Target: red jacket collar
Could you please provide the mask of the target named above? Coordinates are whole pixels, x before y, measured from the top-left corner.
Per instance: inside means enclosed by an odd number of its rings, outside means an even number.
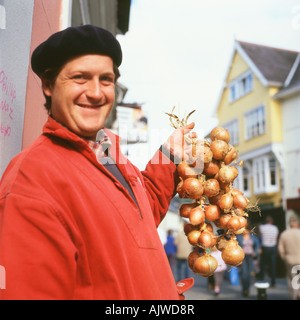
[[[74,133],[63,126],[50,116],[48,116],[48,120],[45,124],[43,130],[44,135],[52,136],[66,141],[77,149],[81,149],[81,153],[83,148],[85,150],[88,146],[86,141],[79,136]],[[121,154],[119,145],[120,137],[112,132],[108,128],[104,128],[105,132],[111,140],[112,144],[111,151],[111,155],[113,159],[120,159],[120,157],[124,158]]]

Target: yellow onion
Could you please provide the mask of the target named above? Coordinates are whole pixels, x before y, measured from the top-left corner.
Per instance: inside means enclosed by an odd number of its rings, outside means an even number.
[[[216,246],[216,237],[212,232],[208,231],[204,230],[206,231],[201,232],[201,233],[198,239],[198,243],[203,249],[207,249],[213,247],[215,244]]]
[[[186,204],[182,204],[179,210],[180,216],[184,218],[188,218],[189,216],[190,211],[197,206],[197,203],[184,203]]]
[[[202,183],[199,179],[193,178],[187,178],[179,183],[177,187],[177,191],[180,197],[183,198],[197,199],[200,198],[204,191]]]
[[[228,151],[228,143],[222,140],[215,140],[211,142],[210,147],[211,152],[212,150],[213,157],[214,159],[219,160],[223,160],[226,155]]]
[[[208,221],[215,221],[219,219],[221,215],[221,212],[220,208],[216,205],[209,205],[205,207],[205,216]]]
[[[213,159],[211,161],[204,164],[204,167],[203,172],[206,176],[211,177],[215,176],[219,171],[220,169],[220,164],[217,160]]]
[[[246,209],[248,204],[248,200],[247,199],[244,195],[240,194],[236,194],[234,195],[233,196],[233,204],[236,208],[241,209]]]
[[[195,248],[188,256],[188,264],[190,269],[193,270],[193,267],[195,260],[201,256],[203,252],[201,253],[199,252],[199,248]]]
[[[231,194],[232,193],[225,193],[225,194],[221,196],[218,202],[218,205],[222,211],[223,210],[226,213],[228,213],[232,207],[233,203],[233,198]]]
[[[213,158],[213,154],[209,146],[205,145],[204,144],[203,153],[203,160],[204,164],[206,164],[212,161]]]
[[[198,228],[198,227],[193,225],[190,223],[186,223],[184,226],[184,232],[186,236],[191,232],[191,231],[199,229]]]
[[[223,235],[219,237],[218,236],[216,247],[219,251],[223,251],[227,245],[228,244],[228,240],[226,239],[224,235]]]
[[[222,258],[226,264],[231,266],[234,267],[239,265],[242,263],[245,256],[245,254],[243,250],[238,244],[238,243],[235,238],[231,238],[233,239],[230,239],[225,247],[222,251]]]
[[[217,268],[218,264],[217,260],[212,256],[209,254],[205,252],[202,256],[198,257],[194,262],[193,267],[193,271],[198,274],[205,277],[208,277],[214,273]]]
[[[201,206],[197,206],[190,211],[189,216],[190,223],[193,225],[199,225],[204,222],[205,218],[205,214],[203,208],[202,210]]]
[[[218,221],[218,227],[222,229],[226,229],[228,228],[227,225],[229,220],[230,220],[232,216],[229,214],[221,214],[221,215]]]
[[[236,177],[237,177],[238,173],[237,169],[235,167],[231,166],[223,166],[219,171],[218,175],[217,177],[219,181],[223,183],[228,183],[226,184],[233,182]]]
[[[231,231],[235,231],[241,228],[241,224],[240,220],[238,216],[232,216],[229,220],[227,224],[228,229]]]
[[[211,197],[215,196],[219,193],[220,189],[220,186],[218,180],[214,179],[209,179],[204,182],[204,193],[207,197]]]
[[[198,243],[198,239],[201,233],[200,231],[196,229],[197,230],[193,230],[188,233],[187,238],[189,242],[191,245],[196,246]]]
[[[229,143],[230,139],[230,135],[228,130],[222,127],[218,126],[214,128],[213,128],[210,134],[210,137],[212,141],[217,140],[221,140],[227,142],[225,143]]]
[[[177,172],[179,176],[183,179],[192,178],[197,178],[198,174],[197,170],[189,165],[186,161],[182,161],[182,162],[178,164],[177,168]]]
[[[226,155],[223,160],[225,164],[225,165],[229,165],[231,163],[235,160],[237,159],[238,155],[238,153],[234,146],[233,146],[229,144],[229,149]]]
[[[215,196],[211,197],[208,198],[210,203],[210,204],[217,205],[218,203],[218,202],[223,194],[224,194],[226,193],[222,190],[220,190],[219,194]]]

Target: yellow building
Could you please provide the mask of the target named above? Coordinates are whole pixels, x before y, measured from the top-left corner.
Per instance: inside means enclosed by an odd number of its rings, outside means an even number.
[[[235,41],[233,53],[217,106],[217,116],[220,124],[229,130],[231,137],[231,144],[235,145],[239,152],[239,159],[244,161],[244,168],[238,167],[239,175],[235,182],[236,186],[246,194],[252,204],[258,202],[263,217],[270,214],[281,231],[285,228],[285,216],[282,202],[284,169],[283,162],[283,140],[281,106],[279,102],[273,98],[276,93],[283,85],[297,57],[298,52],[279,49],[239,41]],[[257,214],[251,214],[253,222],[258,223],[263,221]]]

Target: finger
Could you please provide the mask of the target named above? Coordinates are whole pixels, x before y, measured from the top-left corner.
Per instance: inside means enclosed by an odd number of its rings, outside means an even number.
[[[181,128],[182,133],[186,134],[187,133],[194,128],[195,124],[194,122],[191,123]]]

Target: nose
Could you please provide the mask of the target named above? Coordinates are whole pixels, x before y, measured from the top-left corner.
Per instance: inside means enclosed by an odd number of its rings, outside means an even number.
[[[100,83],[99,79],[93,79],[89,81],[88,86],[86,92],[87,97],[95,101],[101,100],[104,96],[104,93],[101,87],[101,83]]]

